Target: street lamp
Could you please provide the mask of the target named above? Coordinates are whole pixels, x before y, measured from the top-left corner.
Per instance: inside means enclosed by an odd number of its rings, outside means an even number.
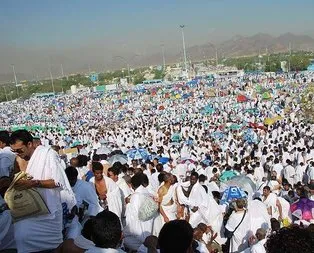
[[[3,88],[5,93],[6,101],[8,101],[8,96],[6,91],[6,87],[4,85]]]
[[[61,76],[62,74],[61,79],[61,83],[62,93],[64,93],[63,84],[64,72],[63,68],[63,64],[61,64]]]
[[[11,65],[13,69],[15,84],[17,93],[17,97],[19,97],[19,93],[18,88],[17,79],[15,71],[15,67],[14,64],[11,64]]]
[[[163,71],[165,71],[166,65],[165,61],[165,57],[164,44],[161,44],[162,53],[163,67]]]
[[[49,64],[49,69],[51,81],[53,93],[55,93],[55,91],[53,79],[51,70],[51,66]]]
[[[186,51],[185,44],[184,29],[185,25],[180,25],[181,30],[182,34],[183,51],[184,61],[185,70],[187,70],[187,64]]]

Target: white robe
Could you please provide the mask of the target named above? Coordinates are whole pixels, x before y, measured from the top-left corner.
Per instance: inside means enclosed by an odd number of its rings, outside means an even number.
[[[132,194],[130,199],[130,203],[127,204],[126,209],[126,225],[124,229],[124,245],[128,248],[132,250],[137,250],[144,241],[147,236],[151,235],[153,231],[153,227],[154,219],[149,220],[144,222],[139,219],[138,214],[141,207],[141,203],[144,196],[148,196],[150,195],[146,188],[140,186],[135,190],[134,194]]]
[[[175,220],[176,218],[176,212],[177,210],[176,205],[174,200],[174,196],[176,187],[173,185],[171,185],[166,195],[164,195],[162,200],[161,205],[162,208],[169,220]],[[171,199],[173,200],[173,204],[171,205],[167,205],[171,200]],[[164,221],[162,217],[162,219],[164,225]]]
[[[248,201],[248,213],[250,217],[251,223],[251,231],[255,232],[257,229],[262,228],[266,229],[267,231],[270,227],[270,220],[266,206],[264,203],[258,200],[250,200],[252,201]]]
[[[105,176],[102,178],[104,178],[107,189],[106,200],[108,204],[108,210],[116,214],[119,218],[121,221],[122,209],[122,205],[120,188],[118,186],[111,178]],[[94,183],[93,184],[95,188],[95,179],[94,177],[90,179],[90,183]]]
[[[50,212],[50,214],[34,217],[24,219],[19,221],[14,224],[16,245],[19,253],[24,251],[25,253],[53,249],[57,248],[63,240],[62,235],[62,229],[63,225],[62,220],[62,205],[61,207],[62,197],[66,201],[69,209],[71,209],[76,203],[75,198],[57,154],[53,149],[42,146],[38,146],[35,150],[28,164],[26,171],[29,175],[33,176],[34,180],[44,180],[53,179],[59,187],[51,189],[41,188],[37,188],[38,192],[40,193]]]
[[[275,218],[278,219],[279,215],[279,211],[277,207],[277,202],[278,198],[277,198],[276,194],[272,193],[270,193],[268,197],[264,200],[263,201],[267,208],[271,208],[271,218]]]
[[[190,218],[189,222],[194,229],[199,223],[204,222],[205,222],[205,218],[204,217],[208,207],[207,204],[208,204],[207,200],[208,196],[206,193],[205,189],[198,183],[197,183],[193,186],[189,196],[188,198],[184,195],[181,187],[187,188],[190,184],[190,182],[186,182],[178,186],[177,190],[179,203],[188,206],[190,210],[194,207],[198,207],[198,209],[196,212],[190,211]]]
[[[251,234],[250,227],[251,227],[249,214],[247,213],[243,220],[241,224],[234,233],[230,243],[230,252],[233,253],[237,253],[242,251],[248,248],[248,239]],[[231,232],[234,231],[241,221],[244,214],[244,212],[233,212],[229,218],[229,219],[225,227]]]
[[[98,196],[97,195],[95,190],[91,184],[85,181],[79,180],[78,179],[76,183],[72,188],[72,189],[75,195],[77,202],[77,206],[80,207],[84,201],[89,205],[86,214],[88,216],[96,216],[99,212],[103,211],[103,209],[99,204]]]

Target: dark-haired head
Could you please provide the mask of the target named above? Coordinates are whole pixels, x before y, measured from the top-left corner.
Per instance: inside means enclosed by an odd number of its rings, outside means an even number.
[[[4,130],[5,131],[0,131],[0,148],[5,148],[3,147],[9,146],[10,142],[10,137],[9,132]]]
[[[71,187],[75,186],[75,185],[77,181],[78,173],[77,169],[71,166],[70,166],[65,169],[65,171],[66,175],[71,186]]]
[[[193,229],[189,223],[187,221],[183,220],[174,220],[165,224],[161,230],[158,239],[159,244],[161,253],[185,253],[190,252],[192,246],[193,236]]]
[[[92,219],[92,226],[91,239],[95,244],[96,247],[103,248],[110,248],[114,249],[118,247],[121,241],[122,237],[121,223],[117,215],[112,212],[108,211],[104,211],[98,214],[97,215],[97,216]]]
[[[292,227],[287,227],[279,229],[278,231],[270,236],[265,245],[267,253],[293,253],[297,252],[308,253],[313,253],[314,238],[308,229],[305,229],[298,226],[290,226]]]
[[[15,153],[21,158],[27,161],[30,159],[35,149],[35,147],[33,143],[33,138],[31,134],[28,131],[24,130],[18,130],[14,132],[13,132],[10,137],[10,146],[13,152]]]

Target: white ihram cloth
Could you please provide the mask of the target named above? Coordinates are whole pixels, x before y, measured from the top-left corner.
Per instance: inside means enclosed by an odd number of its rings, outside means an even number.
[[[147,236],[151,235],[153,231],[153,227],[154,219],[146,221],[141,221],[139,218],[139,211],[142,202],[146,197],[150,195],[147,189],[140,185],[131,196],[130,201],[126,207],[126,225],[124,229],[124,245],[128,248],[132,250],[137,250],[140,246],[145,240]]]
[[[180,185],[177,189],[178,199],[179,203],[188,206],[190,210],[190,220],[189,221],[192,227],[195,228],[198,224],[202,222],[206,223],[205,220],[206,215],[208,210],[206,209],[208,208],[207,204],[208,204],[207,200],[208,196],[206,193],[205,189],[198,183],[194,184],[188,198],[183,194],[182,187],[184,188],[188,188],[190,184],[190,182],[185,182]],[[191,211],[192,207],[198,207],[198,210],[195,212]]]
[[[58,247],[63,240],[62,233],[63,222],[62,221],[62,200],[63,198],[70,210],[77,203],[61,163],[56,152],[50,148],[42,146],[38,146],[35,150],[27,165],[26,172],[33,177],[34,180],[46,180],[53,179],[55,183],[59,187],[51,189],[43,188],[36,188],[41,195],[47,206],[50,212],[50,214],[34,217],[24,219],[14,223],[15,237],[18,252],[24,252],[26,253],[54,249]]]
[[[1,227],[0,234],[0,252],[1,250],[10,249],[15,249],[16,247],[14,239],[14,226],[13,226],[11,214],[9,210],[6,210],[1,213],[0,214],[0,229]],[[3,205],[5,205],[5,202],[1,196],[0,197],[0,207]]]
[[[116,183],[110,178],[105,176],[103,176],[103,178],[105,181],[106,186],[107,190],[106,196],[106,200],[108,204],[108,210],[114,213],[119,217],[119,218],[121,222],[122,207],[121,194],[120,189]],[[90,181],[95,187],[96,190],[95,181],[95,177],[94,177],[90,179]]]
[[[265,200],[263,200],[263,201],[267,208],[271,208],[271,218],[273,218],[278,219],[279,215],[279,211],[277,207],[277,202],[278,198],[276,194],[272,193],[271,192]]]
[[[176,218],[176,212],[177,210],[176,205],[174,200],[175,192],[176,187],[173,185],[171,185],[168,190],[167,194],[164,195],[162,200],[161,205],[162,208],[169,220],[175,220]],[[166,205],[172,200],[173,200],[173,204],[171,205]],[[162,217],[162,221],[163,225],[165,223]]]
[[[262,202],[258,200],[249,200],[248,203],[248,215],[250,216],[251,224],[251,231],[255,232],[256,230],[260,228],[265,228],[263,229],[268,230],[270,227],[270,220],[268,212],[265,204]]]
[[[84,252],[91,253],[123,253],[126,252],[121,249],[104,248],[93,247],[95,248],[90,249]]]
[[[91,241],[87,239],[82,235],[81,234],[77,236],[74,240],[74,244],[78,247],[82,249],[87,250],[92,248],[95,247],[95,244]]]
[[[218,236],[216,240],[220,240],[221,236],[222,236],[221,231],[222,233],[223,219],[223,215],[221,209],[221,208],[210,194],[209,193],[206,199],[205,200],[207,202],[203,205],[207,207],[208,208],[202,208],[203,217],[206,224],[211,226],[213,230],[217,235]]]
[[[77,180],[76,184],[72,187],[74,193],[77,200],[77,206],[80,207],[84,200],[87,204],[88,202],[88,207],[86,215],[89,216],[96,216],[99,212],[103,211],[103,209],[99,204],[98,196],[97,195],[95,190],[92,185],[88,182],[80,180]]]
[[[229,218],[229,219],[225,227],[225,228],[231,232],[235,230],[236,227],[240,224],[240,225],[234,233],[232,238],[230,242],[230,253],[237,253],[242,251],[248,248],[248,238],[253,234],[250,230],[251,225],[250,224],[250,218],[247,212],[241,224],[240,223],[244,214],[244,212],[236,212],[234,211]]]

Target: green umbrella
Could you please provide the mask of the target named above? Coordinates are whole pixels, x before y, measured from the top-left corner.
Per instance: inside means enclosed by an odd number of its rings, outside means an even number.
[[[242,126],[238,124],[232,124],[228,127],[233,130],[237,130],[241,129]]]
[[[181,136],[177,133],[176,133],[172,135],[171,140],[173,142],[180,142],[181,140]]]

